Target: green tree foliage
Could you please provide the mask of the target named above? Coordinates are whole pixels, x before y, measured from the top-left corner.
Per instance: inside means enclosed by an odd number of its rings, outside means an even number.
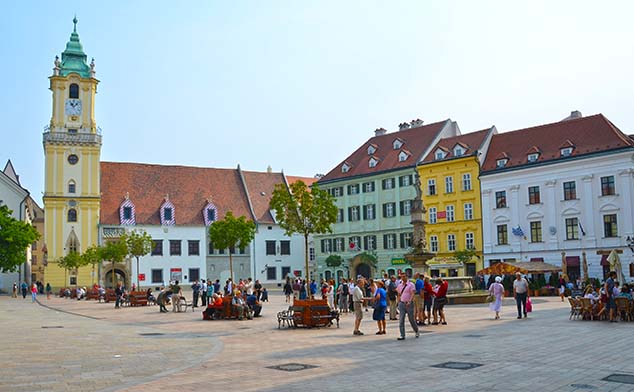
[[[41,237],[35,228],[31,225],[17,220],[11,216],[12,211],[6,206],[0,206],[0,272],[11,272],[16,271],[18,267],[26,261],[26,249],[35,241]]]
[[[123,261],[128,254],[128,250],[127,243],[120,239],[119,240],[107,242],[101,249],[101,259],[111,261],[114,267],[114,264],[123,262]],[[112,285],[114,289],[115,283],[115,275],[113,267],[112,276]]]
[[[362,262],[371,264],[376,267],[378,260],[376,254],[368,252],[363,252],[359,254],[359,257]]]
[[[130,256],[135,257],[136,261],[137,271],[137,287],[140,287],[139,280],[139,258],[146,255],[150,253],[152,248],[152,239],[150,235],[143,230],[139,231],[135,230],[126,234],[120,239],[127,244],[128,252]]]
[[[231,211],[228,211],[223,219],[214,222],[210,225],[209,232],[209,239],[217,249],[229,249],[230,271],[230,276],[233,281],[233,270],[232,255],[236,247],[244,247],[248,246],[255,236],[256,227],[254,222],[247,220],[245,216],[235,217]]]
[[[58,266],[64,269],[66,274],[84,265],[85,261],[79,253],[75,252],[70,252],[65,256],[58,259],[57,262]],[[66,277],[65,280],[66,282]]]
[[[306,277],[310,278],[308,262],[308,237],[312,234],[332,233],[332,225],[337,219],[337,208],[332,197],[326,191],[320,190],[316,183],[309,189],[304,182],[298,181],[290,185],[290,193],[285,184],[276,184],[270,204],[271,209],[275,211],[275,219],[284,230],[286,235],[300,234],[304,236],[305,248],[305,265]]]
[[[464,265],[465,264],[472,260],[473,256],[477,255],[476,254],[475,250],[471,249],[463,249],[465,250],[461,250],[454,252],[454,258],[459,262]]]
[[[96,265],[102,262],[101,248],[97,246],[93,245],[85,250],[85,252],[81,255],[82,261],[83,259],[82,265],[92,265],[92,281],[94,284],[95,269]]]
[[[331,255],[326,258],[325,262],[328,267],[338,267],[342,264],[343,260],[341,256],[337,255]]]

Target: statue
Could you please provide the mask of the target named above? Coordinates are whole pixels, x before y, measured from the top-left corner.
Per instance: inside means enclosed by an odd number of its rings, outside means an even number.
[[[95,62],[93,57],[90,64],[90,77],[93,78],[94,78],[96,74],[95,67]]]
[[[54,76],[59,76],[59,74],[61,67],[61,61],[59,60],[59,56],[56,55],[55,58],[54,63],[54,67],[53,72],[54,70]]]

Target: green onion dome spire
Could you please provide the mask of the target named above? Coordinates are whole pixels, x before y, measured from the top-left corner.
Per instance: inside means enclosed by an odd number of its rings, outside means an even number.
[[[83,52],[83,47],[79,39],[76,27],[78,21],[75,15],[73,21],[74,27],[65,50],[62,54],[62,61],[60,73],[63,77],[73,72],[78,73],[81,77],[90,78],[90,68],[87,62],[87,55]]]

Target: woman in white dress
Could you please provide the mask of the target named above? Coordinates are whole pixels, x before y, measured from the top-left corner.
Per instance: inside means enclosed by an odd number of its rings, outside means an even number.
[[[328,283],[327,292],[326,291],[327,300],[328,304],[331,309],[335,309],[334,304],[334,280],[330,280]]]
[[[499,312],[500,313],[502,305],[502,300],[504,296],[504,288],[502,284],[501,285],[502,279],[500,276],[496,276],[494,284],[493,282],[489,288],[489,294],[494,297],[494,301],[489,304],[489,309],[495,312],[495,320],[500,318]]]

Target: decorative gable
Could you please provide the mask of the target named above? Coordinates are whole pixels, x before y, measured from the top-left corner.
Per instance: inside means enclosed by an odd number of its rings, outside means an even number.
[[[124,200],[121,204],[119,208],[119,216],[121,225],[136,225],[136,212],[134,203],[129,199],[129,195],[127,192]]]
[[[210,225],[215,221],[217,220],[218,216],[217,208],[212,201],[212,197],[211,196],[207,199],[207,203],[206,205],[203,209],[203,217],[205,225],[205,226],[209,226]]]
[[[159,210],[161,225],[175,225],[175,209],[173,203],[169,199],[169,195],[166,195],[164,201]]]
[[[455,157],[459,157],[463,155],[468,150],[468,146],[465,145],[461,143],[457,143],[453,148],[453,154]]]
[[[367,149],[367,154],[369,155],[373,155],[377,150],[377,149],[376,145],[372,144],[370,144]]]
[[[434,153],[434,159],[436,160],[440,160],[444,159],[447,154],[443,148],[437,148]]]
[[[393,142],[393,149],[396,150],[400,149],[403,145],[404,143],[400,138],[396,138]]]
[[[505,152],[503,152],[497,156],[496,161],[496,167],[498,168],[502,168],[506,166],[509,160],[509,157],[507,153]]]
[[[575,147],[574,143],[568,139],[559,147],[560,149],[560,153],[561,157],[566,157],[572,155],[572,153]]]

